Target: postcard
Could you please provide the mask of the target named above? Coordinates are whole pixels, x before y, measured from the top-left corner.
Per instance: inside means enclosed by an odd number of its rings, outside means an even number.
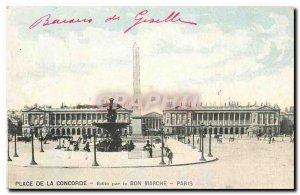
[[[11,6],[6,8],[6,40],[7,170],[7,188],[12,189],[123,189],[216,189],[295,189],[294,92],[294,8],[290,7],[110,7],[18,7]]]

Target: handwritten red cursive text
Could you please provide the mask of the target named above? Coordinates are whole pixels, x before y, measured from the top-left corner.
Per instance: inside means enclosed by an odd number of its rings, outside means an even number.
[[[55,19],[51,21],[51,14],[47,14],[38,19],[33,23],[29,26],[29,29],[33,29],[34,28],[40,24],[42,24],[42,26],[47,26],[57,24],[66,24],[83,23],[91,23],[92,21],[92,19],[68,19],[70,20],[64,19]]]
[[[143,23],[166,23],[170,22],[174,23],[175,22],[179,22],[188,24],[193,25],[197,25],[197,23],[196,22],[186,21],[180,18],[179,19],[180,12],[176,12],[174,11],[169,14],[166,18],[162,19],[145,19],[144,17],[148,12],[148,10],[144,10],[140,12],[135,16],[135,23],[124,31],[124,33],[126,33],[132,29],[134,27],[139,25]]]

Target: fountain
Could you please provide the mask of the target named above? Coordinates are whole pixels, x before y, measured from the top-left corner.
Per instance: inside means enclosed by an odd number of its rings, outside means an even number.
[[[116,122],[117,114],[117,109],[121,108],[123,107],[119,104],[112,102],[115,100],[112,98],[110,98],[108,103],[102,105],[103,107],[107,107],[107,122],[93,123],[94,126],[104,129],[105,139],[101,142],[98,143],[97,148],[103,148],[103,151],[108,152],[114,152],[118,151],[123,150],[121,135],[121,133],[120,129],[127,127],[131,123],[127,122]]]

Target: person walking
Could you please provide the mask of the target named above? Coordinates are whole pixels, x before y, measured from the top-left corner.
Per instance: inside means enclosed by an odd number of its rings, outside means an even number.
[[[168,156],[169,162],[168,160],[168,165],[172,164],[172,161],[173,155],[172,151],[169,151]]]

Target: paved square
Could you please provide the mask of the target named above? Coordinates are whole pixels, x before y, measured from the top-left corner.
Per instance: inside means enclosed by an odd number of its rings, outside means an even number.
[[[244,137],[238,138],[233,142],[229,142],[228,139],[224,139],[222,144],[216,143],[216,139],[212,139],[212,154],[220,160],[208,163],[182,166],[178,166],[127,168],[92,168],[90,160],[84,160],[92,157],[92,152],[88,153],[82,152],[81,153],[80,161],[86,161],[86,166],[91,168],[54,168],[24,167],[8,165],[9,176],[8,183],[11,188],[16,187],[16,181],[26,181],[28,178],[45,181],[49,180],[53,181],[72,180],[87,180],[88,184],[87,188],[106,188],[111,187],[112,182],[125,182],[128,186],[113,186],[117,188],[175,188],[179,187],[192,188],[196,187],[203,189],[210,188],[214,189],[245,188],[257,189],[264,188],[268,189],[273,188],[283,188],[288,189],[293,188],[294,182],[294,143],[290,143],[288,138],[283,142],[279,140],[269,145],[266,140],[259,141],[255,138]],[[193,150],[189,144],[176,143],[182,147],[174,153],[174,163],[181,160],[179,157],[183,154],[188,158],[201,157],[197,148]],[[47,161],[51,162],[51,152],[54,154],[61,151],[49,150],[48,145],[45,146],[45,153],[40,153],[38,149],[40,145],[36,144],[36,159],[37,163],[42,161],[40,154],[48,156]],[[144,181],[145,179],[155,181],[168,181],[167,186],[156,186],[134,185],[136,181]],[[30,149],[30,143],[25,147],[20,147],[25,143],[19,143],[18,154],[26,166],[31,160],[30,156],[26,155],[26,160],[22,156],[29,147]],[[13,160],[10,164],[19,159],[13,157],[13,144],[10,143],[11,156]],[[110,161],[100,156],[97,158],[99,164]],[[157,164],[160,162],[160,157],[147,162]],[[206,152],[208,147],[208,138],[205,138],[205,142],[204,147]],[[71,186],[55,186],[55,188],[65,188]],[[113,158],[110,162],[113,164],[116,157],[110,157]],[[99,185],[106,181],[109,185]],[[138,161],[133,160],[130,162],[139,164]],[[197,137],[195,137],[195,146],[197,142]],[[50,188],[54,186],[43,186]],[[52,159],[56,159],[53,155]],[[80,154],[77,151],[76,155]]]

